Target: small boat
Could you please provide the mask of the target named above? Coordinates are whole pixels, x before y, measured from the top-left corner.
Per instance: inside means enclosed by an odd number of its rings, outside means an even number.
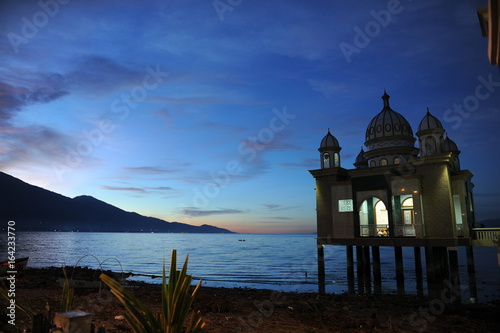
[[[19,258],[14,260],[13,262],[11,261],[4,261],[0,262],[0,276],[4,276],[8,275],[8,272],[14,272],[18,273],[24,269],[28,263],[29,257],[22,257],[24,258]]]

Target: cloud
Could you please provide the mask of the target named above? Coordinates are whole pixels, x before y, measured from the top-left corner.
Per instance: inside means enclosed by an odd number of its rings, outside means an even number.
[[[227,209],[207,210],[202,210],[198,208],[194,207],[186,207],[186,208],[182,210],[182,213],[188,216],[193,217],[207,216],[214,215],[236,214],[243,213],[243,211],[241,210],[231,209]]]
[[[145,174],[150,175],[166,174],[175,171],[179,171],[175,169],[168,169],[161,167],[145,166],[141,166],[143,167],[124,167],[123,169],[129,172]]]
[[[319,160],[317,159],[307,158],[303,158],[301,162],[295,163],[291,162],[279,163],[278,166],[286,168],[296,169],[300,169],[304,170],[305,169],[314,168],[318,167]]]
[[[168,191],[175,190],[172,187],[162,186],[158,187],[147,187],[145,188],[149,190],[160,191]]]
[[[64,161],[64,158],[68,155],[68,151],[64,148],[73,141],[73,138],[48,127],[38,125],[19,127],[12,126],[0,121],[0,168],[5,169],[15,168],[17,169],[23,166],[28,166],[32,168],[44,167],[48,167],[52,168],[53,161]],[[88,163],[91,158],[87,158]]]
[[[146,192],[143,188],[131,187],[127,187],[109,186],[101,185],[100,187],[103,189],[107,190],[118,191],[132,192],[141,193],[146,193]]]
[[[34,71],[30,68],[10,66],[0,67],[0,150],[3,154],[0,158],[0,167],[5,168],[15,166],[18,162],[26,165],[49,166],[55,161],[63,164],[69,153],[65,147],[75,147],[78,143],[77,138],[66,135],[60,131],[47,126],[18,124],[15,120],[16,115],[25,111],[28,106],[39,104],[49,104],[71,94],[75,91],[83,90],[95,93],[101,93],[106,90],[115,89],[121,85],[132,82],[143,82],[139,79],[145,74],[120,65],[114,61],[103,57],[93,56],[86,56],[68,61],[73,68],[64,73],[48,71]],[[95,159],[94,157],[87,157],[86,162]]]
[[[329,98],[336,94],[342,93],[345,89],[345,84],[341,83],[337,83],[333,81],[327,80],[317,80],[309,79],[308,82],[314,91],[317,91],[321,93],[326,97]]]
[[[298,207],[292,206],[285,206],[277,204],[263,204],[268,210],[273,211],[289,211],[294,209]],[[272,218],[281,219],[280,217],[279,217],[274,217]]]
[[[132,85],[138,85],[142,84],[143,78],[147,73],[145,69],[139,69],[132,67],[127,67],[109,58],[95,55],[91,55],[73,59],[74,63],[74,69],[67,74],[67,83],[73,90],[81,90],[94,93],[102,94]]]
[[[166,186],[150,187],[144,187],[122,186],[113,186],[101,185],[100,187],[105,190],[118,191],[129,192],[137,194],[137,193],[144,194],[149,194],[153,192],[156,193],[156,192],[175,191],[175,189],[171,187]]]
[[[275,209],[279,207],[281,207],[281,205],[275,204],[264,204],[265,207],[271,210]]]
[[[50,82],[43,79],[43,77],[35,78],[30,82],[28,82],[24,79],[16,85],[8,82],[11,79],[0,74],[0,121],[6,121],[11,119],[16,111],[21,111],[23,107],[39,103],[48,103],[61,98],[69,93],[68,91],[58,88],[59,83]]]

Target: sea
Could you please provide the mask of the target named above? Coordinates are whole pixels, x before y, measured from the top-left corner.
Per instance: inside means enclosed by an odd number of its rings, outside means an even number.
[[[188,255],[188,271],[196,284],[201,278],[203,286],[215,287],[268,289],[290,292],[318,292],[318,286],[316,234],[204,234],[182,233],[114,233],[80,232],[16,232],[16,258],[29,257],[28,267],[38,268],[51,267],[70,267],[77,266],[134,274],[128,279],[152,283],[160,283],[163,263],[169,266],[172,249],[177,250],[177,263],[179,268]],[[500,268],[497,256],[497,248],[491,247],[474,247],[478,296],[479,301],[485,302],[500,299]],[[346,254],[344,246],[325,246],[326,289],[328,293],[347,293]],[[394,252],[392,247],[380,247],[383,293],[396,293],[396,280]],[[408,294],[416,294],[416,281],[413,248],[403,248],[403,258],[405,282],[405,289]],[[460,280],[462,285],[463,299],[468,299],[468,282],[465,249],[459,247],[459,258]],[[7,234],[0,234],[0,255],[7,257]]]

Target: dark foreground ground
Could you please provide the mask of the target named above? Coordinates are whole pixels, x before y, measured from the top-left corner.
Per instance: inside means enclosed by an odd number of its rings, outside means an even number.
[[[202,312],[205,323],[204,332],[304,332],[449,332],[500,332],[500,302],[484,304],[464,304],[448,309],[443,309],[441,301],[391,295],[374,296],[336,295],[319,295],[315,293],[285,293],[267,290],[213,288],[203,287],[199,290],[193,307]],[[54,311],[59,311],[62,287],[55,280],[63,275],[60,267],[51,269],[27,269],[22,277],[17,276],[15,302],[28,305],[34,310],[42,312],[47,305]],[[92,313],[94,327],[105,327],[107,332],[132,332],[127,323],[120,317],[124,312],[123,307],[109,291],[96,289],[84,290],[76,289],[75,293],[74,308]],[[139,299],[158,313],[161,309],[160,286],[152,284],[141,284],[132,290]],[[32,324],[30,318],[17,309],[15,327],[7,323],[8,318],[2,314],[0,332],[31,330]],[[101,273],[81,270],[77,275],[88,275],[97,277]],[[1,312],[6,312],[7,301],[3,297],[0,301]]]

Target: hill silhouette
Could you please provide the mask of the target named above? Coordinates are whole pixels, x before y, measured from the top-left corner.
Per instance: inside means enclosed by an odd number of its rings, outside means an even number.
[[[0,172],[0,220],[5,222],[0,230],[5,230],[8,220],[16,221],[16,230],[51,231],[55,230],[62,231],[136,232],[160,232],[183,233],[233,233],[229,230],[209,225],[195,226],[184,223],[174,222],[168,222],[157,218],[144,216],[134,212],[128,212],[90,196],[84,195],[71,198],[62,195],[27,183],[6,173]]]

